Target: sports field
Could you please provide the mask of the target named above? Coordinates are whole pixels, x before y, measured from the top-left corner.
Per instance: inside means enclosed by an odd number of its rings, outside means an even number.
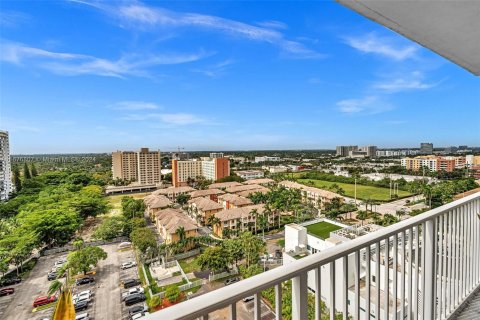
[[[381,201],[390,201],[390,191],[388,188],[384,188],[372,186],[368,186],[362,185],[357,184],[357,199],[367,200],[366,199]],[[354,184],[350,184],[337,182],[326,181],[322,180],[302,179],[298,179],[297,182],[310,186],[309,182],[313,181],[315,187],[322,189],[328,190],[331,185],[336,184],[340,187],[345,191],[345,196],[353,198],[355,194],[355,188]],[[398,194],[399,198],[401,198],[412,195],[412,194],[406,191],[399,190]]]

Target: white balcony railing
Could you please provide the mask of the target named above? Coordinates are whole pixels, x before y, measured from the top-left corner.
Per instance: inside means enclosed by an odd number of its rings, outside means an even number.
[[[286,265],[203,295],[149,315],[147,319],[198,319],[207,320],[210,314],[218,309],[229,308],[230,319],[237,320],[237,307],[242,298],[254,295],[253,319],[261,320],[261,291],[275,287],[275,308],[276,319],[281,319],[282,282],[292,280],[291,319],[296,320],[308,320],[308,304],[309,286],[315,297],[315,319],[334,318],[337,312],[342,312],[343,318],[364,319],[448,319],[452,314],[480,284],[480,218],[480,192],[374,232]],[[329,282],[327,291],[321,282],[326,278],[319,275],[326,272]],[[312,272],[315,276],[314,289],[308,279]],[[328,309],[321,308],[321,301],[328,299]],[[349,285],[348,271],[354,276]],[[349,268],[349,261],[354,263]]]

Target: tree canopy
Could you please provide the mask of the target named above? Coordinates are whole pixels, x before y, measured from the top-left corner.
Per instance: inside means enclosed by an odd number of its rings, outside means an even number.
[[[136,247],[143,253],[146,253],[147,249],[150,248],[156,248],[157,244],[156,234],[150,228],[144,227],[142,228],[138,228],[134,229],[130,235],[130,238],[135,246]]]
[[[87,246],[76,251],[70,252],[67,258],[68,266],[72,270],[73,274],[81,273],[85,274],[93,268],[97,266],[98,262],[107,258],[107,254],[104,250],[99,247],[91,246]]]

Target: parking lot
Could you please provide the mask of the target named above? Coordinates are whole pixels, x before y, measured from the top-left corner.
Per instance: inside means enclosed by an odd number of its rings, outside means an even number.
[[[121,296],[120,279],[133,278],[138,279],[137,269],[136,267],[125,270],[120,270],[120,265],[125,262],[134,260],[134,256],[131,250],[121,252],[117,250],[117,244],[100,246],[107,252],[107,259],[99,262],[96,272],[94,276],[96,282],[74,287],[74,293],[90,289],[93,293],[93,298],[86,311],[79,311],[78,313],[88,312],[91,319],[103,320],[104,319],[128,319],[128,310],[121,301]],[[25,279],[20,284],[12,286],[15,290],[15,294],[8,296],[0,297],[0,319],[10,320],[25,319],[34,319],[36,320],[51,316],[54,309],[50,308],[42,311],[32,312],[32,304],[35,298],[39,296],[45,295],[51,282],[47,280],[47,275],[57,260],[66,257],[66,253],[41,257],[29,276]]]

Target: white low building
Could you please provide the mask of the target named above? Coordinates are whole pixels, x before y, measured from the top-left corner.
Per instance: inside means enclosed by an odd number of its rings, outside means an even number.
[[[259,157],[255,157],[254,161],[255,163],[264,162],[276,162],[281,161],[280,157],[274,156],[261,156]]]
[[[264,176],[264,171],[262,170],[245,170],[241,171],[237,171],[234,173],[240,177],[245,180],[249,180],[263,178]]]
[[[283,255],[283,265],[289,264],[306,256],[320,252],[382,228],[376,225],[350,226],[326,219],[320,219],[301,224],[290,224],[285,226],[285,251]],[[332,280],[337,284],[342,284],[345,276],[348,280],[347,292],[349,312],[353,312],[353,308],[355,304],[355,255],[349,255],[345,267],[344,260],[336,260],[333,279],[330,270],[330,264],[321,267],[321,296],[328,309],[331,305],[330,288]],[[372,287],[370,294],[371,302],[370,318],[385,319],[385,306],[386,294],[384,290],[385,276],[385,267],[383,259],[386,245],[381,245],[380,250],[380,258],[379,279],[375,278],[377,268],[375,247],[371,247],[370,258],[370,280]],[[335,289],[335,309],[339,312],[343,312],[345,287],[340,285]],[[366,270],[367,262],[365,252],[360,251],[360,287],[365,288]],[[397,301],[393,300],[393,294],[390,289],[388,302],[390,317],[392,317],[393,304],[397,302],[398,318],[401,310],[400,301],[401,288],[397,288]],[[308,276],[308,287],[311,292],[315,292],[317,281],[315,271],[309,271]],[[360,290],[361,319],[365,318],[366,294],[365,290]],[[395,271],[400,280],[401,274],[399,268],[393,269],[390,257],[388,271],[389,269],[388,279],[392,283]],[[376,309],[377,286],[380,291],[380,316],[376,317]],[[334,229],[328,234],[318,232],[318,224],[327,229]],[[402,259],[401,249],[397,248],[398,262]],[[393,252],[393,237],[389,246],[389,252]],[[405,284],[405,292],[408,292],[408,284]],[[409,257],[405,258],[405,266]],[[405,251],[408,252],[408,244]],[[346,268],[347,274],[343,273]]]

